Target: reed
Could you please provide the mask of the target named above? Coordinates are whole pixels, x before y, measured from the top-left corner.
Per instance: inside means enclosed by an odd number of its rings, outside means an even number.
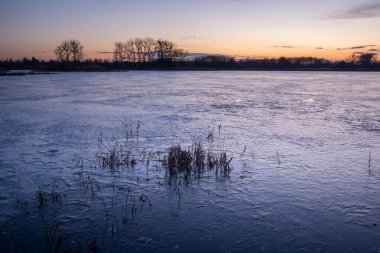
[[[213,130],[209,132],[206,138],[194,138],[192,144],[189,148],[182,148],[181,145],[175,145],[169,148],[166,155],[162,161],[163,167],[167,168],[167,174],[171,177],[181,175],[188,181],[194,178],[200,178],[202,173],[212,170],[215,170],[215,176],[228,177],[232,169],[231,164],[233,157],[228,155],[227,150],[220,149],[220,145],[215,146],[213,142],[214,138]],[[175,182],[173,178],[169,178],[171,183]]]
[[[371,150],[369,150],[368,163],[368,170],[369,176],[371,173],[371,161],[372,159]]]

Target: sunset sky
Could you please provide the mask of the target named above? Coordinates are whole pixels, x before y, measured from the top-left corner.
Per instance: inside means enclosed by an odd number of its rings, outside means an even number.
[[[352,52],[375,52],[380,49],[380,0],[203,0],[75,0],[57,1],[53,0],[0,0],[0,59],[30,57],[49,59],[54,58],[53,50],[62,40],[74,38],[83,43],[87,58],[112,58],[113,43],[135,37],[149,37],[168,39],[192,53],[215,53],[235,56],[256,57],[303,56],[323,57],[330,59],[344,59]]]

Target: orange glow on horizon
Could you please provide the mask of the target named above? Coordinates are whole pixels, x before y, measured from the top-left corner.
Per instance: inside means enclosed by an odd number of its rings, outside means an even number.
[[[192,43],[178,43],[174,40],[171,40],[174,42],[181,48],[191,53],[212,54],[226,55],[237,59],[246,58],[273,58],[286,57],[290,58],[295,57],[310,57],[321,58],[333,61],[338,61],[347,59],[355,50],[346,49],[342,50],[337,50],[337,47],[332,46],[326,47],[300,46],[284,46],[268,45],[269,43],[256,44],[247,42],[239,43],[230,43],[230,41],[223,43],[201,42],[190,44]],[[35,57],[35,58],[47,61],[55,58],[54,51],[55,46],[50,46],[46,51],[47,45],[31,45],[29,49],[17,50],[17,49],[0,52],[0,59],[3,60],[10,59],[17,60],[21,60],[25,57],[30,58]],[[114,43],[100,42],[93,44],[85,41],[81,43],[84,45],[85,55],[84,59],[103,59],[111,61],[113,57],[112,52]]]
[[[32,1],[0,1],[0,9],[4,10],[1,16],[0,31],[2,35],[0,39],[0,59],[18,59],[34,57],[45,60],[55,59],[54,49],[62,40],[77,39],[83,44],[86,58],[112,59],[113,44],[117,41],[126,41],[131,38],[148,36],[157,39],[162,38],[176,43],[179,47],[192,53],[219,54],[238,57],[263,58],[294,57],[314,57],[332,60],[343,60],[355,52],[378,52],[380,48],[379,20],[380,16],[380,6],[368,3],[376,0],[358,0],[282,1],[231,0],[157,1],[118,1],[112,5],[107,1],[91,1],[91,5],[83,1],[76,2],[76,8],[72,8],[64,1],[43,1],[39,3]]]

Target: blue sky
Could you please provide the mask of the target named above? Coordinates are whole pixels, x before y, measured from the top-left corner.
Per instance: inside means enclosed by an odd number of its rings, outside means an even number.
[[[46,59],[54,58],[53,48],[63,40],[74,38],[79,40],[84,44],[87,57],[96,57],[107,58],[111,55],[98,53],[112,51],[114,42],[126,40],[133,37],[150,37],[169,39],[191,52],[217,53],[240,56],[264,57],[295,56],[307,55],[335,59],[343,58],[355,51],[378,50],[380,42],[380,0],[249,0],[175,0],[111,0],[107,1],[93,0],[76,1],[72,0],[59,1],[35,0],[1,0],[0,5],[0,58],[17,58],[34,56]]]

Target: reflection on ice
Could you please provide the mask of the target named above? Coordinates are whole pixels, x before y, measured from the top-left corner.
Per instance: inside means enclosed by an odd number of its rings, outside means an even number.
[[[315,101],[314,98],[309,98],[305,100],[305,102],[310,103],[314,102]]]

